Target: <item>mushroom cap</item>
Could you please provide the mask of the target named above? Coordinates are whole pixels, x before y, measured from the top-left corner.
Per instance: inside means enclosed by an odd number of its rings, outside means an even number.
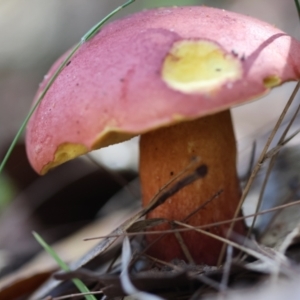
[[[178,7],[162,8],[140,12],[108,24],[92,39],[84,43],[61,72],[28,123],[26,141],[28,157],[34,169],[39,173],[43,174],[53,167],[86,152],[126,140],[134,136],[165,126],[211,114],[254,99],[266,93],[269,89],[286,81],[297,80],[300,76],[300,43],[285,33],[268,24],[246,16],[218,9],[196,6],[198,7]],[[59,65],[68,54],[64,54],[52,67],[41,84],[36,96],[35,101]]]

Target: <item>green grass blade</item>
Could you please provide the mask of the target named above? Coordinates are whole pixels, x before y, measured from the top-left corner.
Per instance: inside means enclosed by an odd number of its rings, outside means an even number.
[[[136,1],[134,0],[130,0],[118,7],[114,10],[98,23],[93,27],[82,37],[81,42],[83,43],[88,40],[92,38],[98,32],[105,22],[106,22],[113,16],[121,10],[125,8],[134,2]]]
[[[3,170],[13,150],[25,128],[28,122],[35,110],[43,99],[46,93],[49,89],[55,80],[66,64],[72,57],[82,44],[92,38],[101,28],[109,19],[121,10],[136,1],[134,0],[130,0],[120,6],[110,13],[92,28],[82,37],[80,41],[72,50],[68,56],[59,67],[55,73],[49,81],[47,85],[40,95],[36,103],[31,109],[26,117],[17,133],[12,142],[7,152],[0,165],[0,175]]]
[[[25,128],[28,122],[35,110],[38,106],[53,83],[63,68],[69,60],[79,48],[80,44],[77,44],[73,49],[68,56],[59,67],[55,73],[51,78],[45,88],[40,95],[37,101],[33,107],[31,109],[23,122],[23,123],[18,131],[5,156],[1,163],[0,168],[0,175],[3,170],[6,163],[18,140]]]
[[[68,266],[58,255],[53,248],[46,243],[40,235],[35,232],[33,232],[33,234],[35,238],[38,242],[50,256],[54,257],[53,258],[57,263],[63,271],[70,271],[70,270]],[[77,279],[73,279],[72,281],[81,293],[87,293],[91,292],[89,290],[81,280]],[[85,299],[88,300],[98,300],[92,295],[85,295]]]
[[[300,5],[298,0],[295,0],[295,3],[298,14],[299,20],[300,18]]]

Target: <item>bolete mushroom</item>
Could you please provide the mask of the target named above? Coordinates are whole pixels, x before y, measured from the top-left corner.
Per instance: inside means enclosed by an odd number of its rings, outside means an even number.
[[[202,179],[181,190],[162,205],[149,214],[149,218],[160,217],[172,220],[182,220],[221,189],[221,195],[190,219],[189,223],[195,226],[232,218],[240,199],[240,190],[236,170],[236,145],[229,108],[260,97],[273,87],[300,77],[300,45],[298,41],[272,26],[253,18],[222,10],[205,7],[173,7],[144,11],[108,24],[91,40],[85,43],[68,63],[49,90],[28,124],[26,139],[28,157],[34,169],[41,174],[66,161],[95,149],[121,142],[141,134],[140,149],[140,172],[143,200],[146,205],[159,189],[188,165],[192,157],[198,156],[207,167],[207,175]],[[199,263],[215,264],[221,248],[220,242],[194,232],[185,232],[182,236],[194,260]],[[184,258],[180,247],[173,235],[169,235],[151,247],[151,254],[162,259]],[[217,227],[211,230],[216,234],[226,235],[226,227]],[[234,230],[240,234],[244,233],[244,223],[237,223]],[[47,78],[51,76],[65,56],[58,60],[50,70]],[[49,79],[45,79],[37,94],[44,88]]]

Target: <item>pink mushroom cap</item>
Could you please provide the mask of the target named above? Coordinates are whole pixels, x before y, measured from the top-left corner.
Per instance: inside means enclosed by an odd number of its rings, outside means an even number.
[[[270,25],[250,17],[218,9],[203,7],[169,7],[143,11],[106,25],[97,35],[81,46],[59,75],[34,113],[27,126],[26,142],[28,157],[34,169],[41,174],[58,165],[77,156],[108,145],[121,142],[137,135],[162,127],[212,114],[260,97],[272,88],[286,81],[297,80],[300,76],[300,43],[285,33]],[[38,90],[35,101],[66,55],[65,53],[52,67]]]

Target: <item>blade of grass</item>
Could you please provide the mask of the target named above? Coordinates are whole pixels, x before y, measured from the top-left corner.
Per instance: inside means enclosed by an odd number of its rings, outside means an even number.
[[[295,4],[298,14],[299,20],[300,18],[300,5],[298,0],[295,0]]]
[[[31,109],[26,117],[17,133],[12,142],[7,152],[0,165],[0,175],[3,170],[16,144],[24,130],[29,120],[40,103],[55,80],[67,63],[73,56],[83,43],[91,39],[94,35],[98,33],[102,26],[113,16],[121,10],[136,1],[134,0],[130,0],[125,3],[121,5],[114,10],[93,27],[82,37],[79,43],[75,45],[69,54],[59,67],[46,86],[39,96],[37,101]]]
[[[82,37],[81,42],[82,43],[87,41],[93,37],[94,35],[98,33],[98,32],[105,23],[112,17],[121,10],[125,8],[134,2],[136,1],[134,0],[130,0],[128,1],[122,5],[121,5],[114,10],[110,13],[98,23],[93,27]]]
[[[38,242],[44,249],[47,253],[53,257],[53,258],[57,263],[63,271],[70,271],[70,270],[68,266],[58,255],[53,248],[52,248],[44,241],[40,235],[35,232],[33,232],[33,234],[35,238]],[[73,279],[72,281],[81,293],[90,293],[89,289],[88,289],[82,281],[78,279]],[[86,295],[84,296],[86,300],[98,300],[92,295]]]

